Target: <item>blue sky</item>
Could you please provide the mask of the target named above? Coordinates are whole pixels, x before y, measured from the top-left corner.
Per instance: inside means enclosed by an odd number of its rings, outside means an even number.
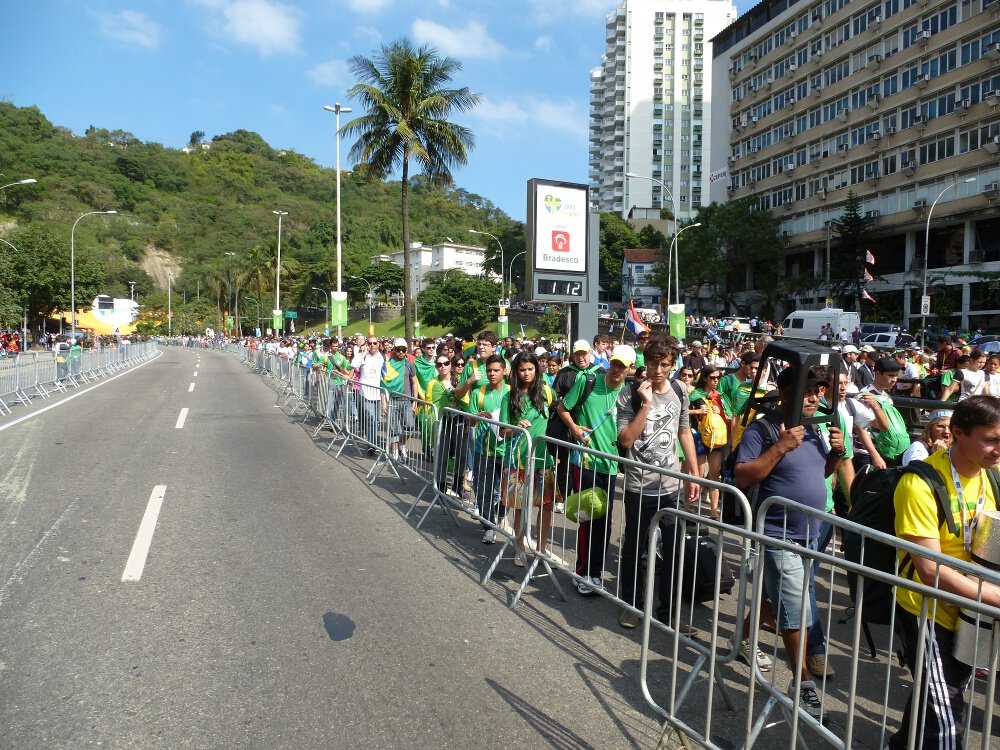
[[[242,128],[258,132],[275,148],[293,149],[328,167],[335,163],[334,116],[321,108],[336,102],[351,106],[345,92],[354,82],[347,65],[353,55],[371,56],[380,45],[404,36],[461,60],[465,68],[455,81],[481,95],[484,102],[473,112],[456,119],[474,130],[477,142],[466,166],[455,171],[455,184],[487,198],[516,219],[525,219],[526,182],[531,176],[586,183],[589,69],[597,65],[604,47],[604,17],[617,6],[616,0],[115,0],[5,0],[0,31],[3,54],[0,96],[19,106],[36,106],[52,121],[81,135],[89,125],[130,131],[140,139],[180,148],[198,129],[210,137]],[[349,168],[347,140],[341,147],[341,167]]]

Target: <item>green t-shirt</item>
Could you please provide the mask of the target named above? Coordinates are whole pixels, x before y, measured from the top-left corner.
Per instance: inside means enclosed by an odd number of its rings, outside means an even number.
[[[623,384],[619,385],[612,389],[608,388],[606,378],[598,375],[591,395],[581,405],[577,403],[582,395],[587,379],[578,377],[572,388],[563,400],[564,407],[571,412],[576,409],[576,422],[579,426],[593,429],[585,446],[608,454],[617,455],[616,401]],[[578,451],[574,455],[574,463],[585,469],[605,474],[615,475],[618,471],[618,461],[602,457],[596,457],[587,453]]]
[[[838,412],[838,426],[844,436],[845,455],[842,460],[851,460],[853,457],[853,441],[847,433],[847,427],[846,420],[843,414]],[[833,483],[836,472],[825,478],[827,494],[826,512],[832,512],[834,508],[833,491]],[[829,429],[828,425],[821,422],[818,426],[819,431],[823,437],[824,443],[828,443],[829,439]]]
[[[503,395],[500,411],[500,421],[515,426],[524,418],[530,422],[528,432],[534,446],[535,466],[540,468],[554,466],[554,457],[550,454],[541,438],[545,435],[553,399],[552,391],[548,386],[543,384],[543,395],[547,406],[544,413],[540,412],[535,405],[524,399],[521,410],[511,414],[510,405],[510,390]],[[527,446],[523,433],[519,432],[498,447],[498,452],[507,457],[506,465],[522,469],[526,468],[527,458]],[[553,419],[559,416],[551,415]]]
[[[636,347],[635,350],[635,358],[636,356],[634,367],[638,369],[645,366],[644,363],[644,352]]]
[[[509,385],[502,383],[500,388],[490,388],[488,384],[474,389],[470,393],[468,412],[475,415],[484,412],[492,413],[494,419],[498,419],[504,394],[509,391]],[[481,454],[492,456],[496,455],[498,438],[495,426],[476,421],[473,442],[475,452]]]
[[[465,385],[475,372],[476,376],[474,389],[486,386],[488,382],[485,363],[481,363],[477,358],[469,358],[463,368],[457,380],[456,387],[461,387]],[[469,395],[460,401],[469,413],[475,413],[478,411],[469,408],[469,397],[473,391],[470,390]],[[504,359],[505,372],[510,372],[510,363]]]
[[[350,365],[345,356],[339,352],[325,356],[325,364],[328,373],[332,373],[332,381],[334,384],[341,385],[347,381],[347,377],[341,373],[344,369],[349,370],[351,369]]]

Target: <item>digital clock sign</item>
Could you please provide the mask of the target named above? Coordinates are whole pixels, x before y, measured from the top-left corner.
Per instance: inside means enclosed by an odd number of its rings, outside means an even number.
[[[569,298],[576,301],[585,298],[586,280],[574,280],[543,278],[536,277],[535,292],[534,298],[558,296]]]
[[[533,300],[540,301],[583,303],[589,302],[588,272],[588,257],[590,249],[590,225],[589,189],[586,185],[533,178],[528,183],[528,204],[526,268]]]

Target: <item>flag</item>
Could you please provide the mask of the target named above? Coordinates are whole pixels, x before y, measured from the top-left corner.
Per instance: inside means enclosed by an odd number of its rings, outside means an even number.
[[[866,289],[861,289],[861,297],[866,300],[871,302],[875,302],[875,299],[868,293]]]
[[[866,257],[865,262],[869,264],[873,264],[876,262],[874,256],[870,250],[866,250]]]
[[[873,281],[873,277],[867,269],[865,269],[863,278],[865,282],[868,282]]]
[[[634,307],[634,304],[630,301],[628,310],[625,319],[625,328],[637,337],[641,333],[650,331],[650,329],[641,319]]]

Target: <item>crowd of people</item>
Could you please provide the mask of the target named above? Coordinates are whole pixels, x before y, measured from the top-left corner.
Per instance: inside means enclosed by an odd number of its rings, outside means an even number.
[[[877,470],[925,459],[951,488],[964,529],[997,503],[984,472],[1000,462],[1000,361],[940,336],[935,353],[904,349],[887,354],[849,344],[837,348],[841,363],[836,383],[832,367],[802,372],[764,355],[770,337],[735,344],[698,339],[682,342],[664,334],[642,333],[629,344],[602,333],[588,341],[500,339],[488,330],[471,343],[452,337],[416,341],[360,336],[346,340],[251,339],[244,342],[353,386],[358,405],[331,403],[330,410],[350,409],[363,425],[374,454],[377,415],[389,413],[390,460],[407,461],[406,435],[419,431],[428,443],[418,401],[476,417],[433,425],[444,433],[435,485],[467,502],[483,528],[482,543],[492,545],[509,509],[516,511],[513,528],[520,529],[521,506],[507,497],[534,470],[539,554],[554,555],[547,547],[554,516],[572,496],[600,495],[606,513],[578,521],[575,586],[583,597],[603,588],[609,573],[607,554],[616,502],[623,504],[617,595],[639,610],[643,605],[641,550],[654,514],[662,507],[693,508],[719,519],[719,493],[644,467],[669,469],[690,476],[722,480],[727,456],[733,454],[731,482],[764,498],[777,494],[824,513],[846,516],[853,481],[868,465]],[[813,588],[814,566],[793,553],[765,546],[763,569],[766,597],[761,621],[774,623],[790,663],[802,668],[798,706],[817,718],[822,708],[815,678],[834,678]],[[943,604],[932,635],[941,648],[928,650],[925,677],[944,699],[924,725],[924,748],[942,731],[961,737],[965,686],[973,672],[952,658],[949,649],[956,622]],[[895,497],[899,537],[968,561],[968,546],[944,537],[933,499],[907,478]],[[782,515],[764,519],[765,534],[823,551],[831,544],[832,526],[782,508]],[[904,661],[913,669],[915,623],[921,612],[919,596],[899,602]],[[657,616],[671,618],[681,599],[670,588],[675,549],[665,549]],[[915,567],[922,580],[939,580],[940,588],[974,596],[968,577],[946,575],[926,561]],[[794,414],[814,415],[835,389],[839,390],[837,414],[828,424],[806,425],[789,421]],[[898,396],[921,396],[927,407],[914,412],[925,428],[913,441]],[[743,658],[765,672],[774,667],[769,656],[746,641],[738,646]],[[776,407],[741,419],[749,398],[777,392]],[[520,434],[560,439],[585,451],[538,440],[530,457]],[[640,620],[632,609],[623,609],[619,624],[634,629]],[[803,403],[793,404],[794,384],[805,380]],[[991,588],[983,600],[1000,603],[1000,594]],[[934,405],[944,399],[955,401],[954,410]],[[905,736],[895,736],[891,747],[905,747]],[[804,621],[808,635],[802,643],[799,634]],[[800,606],[807,587],[809,608]]]

